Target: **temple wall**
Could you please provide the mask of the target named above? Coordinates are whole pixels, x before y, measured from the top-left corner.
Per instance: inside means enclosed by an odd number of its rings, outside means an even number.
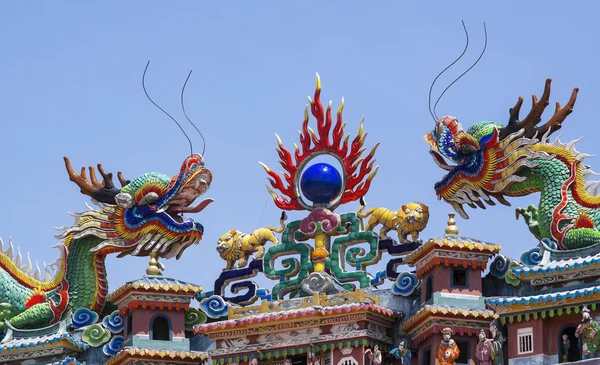
[[[524,358],[528,358],[537,355],[548,354],[549,348],[548,341],[544,341],[544,337],[543,335],[545,327],[542,318],[535,320],[525,321],[521,322],[507,323],[507,340],[504,345],[508,347],[508,355],[509,359]],[[518,350],[518,330],[522,329],[532,327],[533,333],[533,352],[519,355]]]
[[[347,365],[354,364],[354,360],[358,365],[369,364],[368,358],[363,354],[365,349],[363,345],[358,347],[345,347],[341,349],[337,348],[332,351],[332,358],[331,365]]]
[[[430,274],[433,280],[433,292],[444,292],[475,295],[480,296],[482,293],[481,269],[477,269],[467,268],[468,282],[468,288],[461,288],[453,287],[451,277],[452,277],[453,267],[442,265],[436,265],[431,271],[425,275],[423,283],[425,283]],[[425,290],[422,290],[421,302],[424,302],[425,298]],[[461,269],[462,267],[457,268]]]
[[[163,311],[165,310],[147,308],[143,310],[136,309],[133,318],[132,328],[133,334],[142,335],[146,336],[150,334],[150,323],[153,317],[157,315],[162,315],[170,320],[172,337],[175,338],[185,338],[185,311]]]

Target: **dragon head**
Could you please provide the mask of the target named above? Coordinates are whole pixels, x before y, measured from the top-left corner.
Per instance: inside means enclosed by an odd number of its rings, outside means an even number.
[[[120,257],[125,255],[144,256],[155,253],[164,258],[175,257],[179,258],[185,249],[201,240],[203,233],[203,225],[185,217],[183,213],[198,213],[211,203],[213,199],[206,199],[192,207],[194,200],[207,191],[212,181],[212,172],[204,167],[203,156],[193,153],[183,163],[178,175],[171,178],[160,173],[149,173],[143,174],[132,181],[126,181],[119,172],[118,177],[122,185],[121,189],[116,188],[112,181],[112,174],[105,172],[99,163],[98,169],[104,181],[100,182],[96,179],[94,168],[90,167],[90,180],[83,167],[80,174],[76,174],[71,166],[69,159],[65,156],[65,163],[70,179],[80,187],[82,193],[91,197],[101,205],[101,210],[90,210],[75,215],[78,220],[74,226],[66,230],[59,237],[64,238],[71,234],[73,239],[91,235],[104,239],[99,244],[93,247],[91,251],[103,253],[119,253]]]
[[[486,121],[478,122],[465,130],[455,117],[445,116],[437,121],[434,129],[425,135],[425,139],[431,147],[430,153],[433,157],[435,164],[448,172],[435,186],[437,196],[450,204],[464,219],[469,218],[463,207],[464,203],[473,208],[479,207],[485,210],[486,204],[495,205],[492,197],[502,204],[511,205],[504,197],[525,195],[536,191],[532,184],[531,189],[523,190],[510,189],[511,184],[525,181],[524,169],[536,167],[535,158],[549,158],[548,153],[537,151],[534,145],[546,141],[549,135],[560,128],[562,123],[571,112],[576,99],[578,89],[574,90],[568,103],[561,109],[559,102],[553,116],[543,126],[537,127],[544,109],[548,104],[551,80],[547,79],[544,92],[540,100],[534,95],[532,109],[523,120],[519,120],[519,112],[524,99],[520,97],[510,112],[509,123],[505,126],[494,122]]]

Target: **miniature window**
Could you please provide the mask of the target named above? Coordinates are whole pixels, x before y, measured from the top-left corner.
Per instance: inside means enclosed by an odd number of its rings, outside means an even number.
[[[132,314],[130,313],[127,318],[127,325],[126,336],[131,336],[132,330],[132,322],[133,322],[132,318]]]
[[[456,360],[456,364],[468,364],[470,363],[469,359],[470,355],[469,346],[469,342],[467,341],[456,341],[456,343],[460,351],[459,356]]]
[[[168,319],[162,316],[157,316],[152,322],[151,340],[155,340],[170,341],[170,327]]]
[[[307,355],[305,354],[303,355],[299,355],[288,358],[291,360],[290,363],[292,365],[307,365]]]
[[[517,330],[518,352],[519,355],[524,354],[533,353],[533,331],[531,326],[527,328],[522,328]]]
[[[432,297],[433,289],[433,280],[431,276],[431,275],[427,278],[426,285],[425,298],[425,302],[429,301]]]
[[[464,288],[468,287],[468,274],[466,269],[462,268],[453,268],[452,273],[452,277],[451,275],[452,281],[451,286],[454,287]]]
[[[430,365],[431,363],[431,348],[429,348],[423,352],[423,358],[422,365]]]
[[[354,357],[350,356],[349,357],[345,357],[341,359],[338,363],[338,365],[358,365],[358,362]]]

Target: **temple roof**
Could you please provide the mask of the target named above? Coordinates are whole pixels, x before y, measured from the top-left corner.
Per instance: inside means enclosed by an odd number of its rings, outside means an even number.
[[[439,332],[442,328],[449,327],[456,333],[471,335],[472,334],[477,334],[479,330],[487,328],[490,321],[499,317],[494,311],[486,309],[475,309],[443,305],[425,305],[402,325],[402,331],[410,334],[415,344],[418,344],[434,333]]]
[[[137,290],[148,292],[154,292],[162,294],[168,293],[171,294],[180,294],[192,296],[197,292],[202,290],[202,287],[197,285],[188,283],[180,280],[165,277],[161,275],[146,275],[142,277],[126,283],[108,296],[107,300],[114,301],[128,291]]]
[[[462,251],[471,251],[481,253],[487,253],[492,255],[497,253],[501,250],[501,246],[470,238],[451,234],[445,234],[431,239],[409,254],[404,258],[404,262],[413,265],[427,253],[432,250],[440,248],[447,249],[454,249]]]
[[[203,333],[234,328],[255,323],[261,323],[279,321],[291,320],[295,318],[312,317],[327,317],[331,315],[363,311],[373,312],[392,317],[399,314],[393,311],[372,303],[352,303],[350,304],[345,304],[329,306],[311,306],[300,308],[289,309],[251,315],[241,318],[222,321],[194,326],[194,333]]]
[[[40,348],[52,346],[54,344],[63,341],[82,351],[88,348],[88,345],[80,341],[75,340],[69,333],[59,333],[55,334],[45,335],[40,336],[19,338],[13,338],[10,340],[0,344],[0,349],[2,353],[9,352],[17,349],[28,350],[32,350],[32,348]]]
[[[501,306],[524,305],[543,303],[555,303],[560,301],[564,301],[568,299],[582,298],[585,296],[590,296],[600,294],[600,286],[589,286],[591,287],[580,288],[571,290],[527,296],[509,297],[492,297],[484,299],[489,306],[497,307]]]
[[[589,305],[593,311],[596,309],[596,304],[600,299],[600,285],[596,286],[582,287],[556,292],[551,292],[528,296],[510,297],[496,297],[486,298],[486,302],[487,306],[497,312],[501,317],[503,324],[507,321],[511,323],[515,320],[520,321],[524,318],[527,322],[532,316],[533,319],[549,317],[560,316],[564,313],[569,314],[573,312],[578,313],[583,305]]]
[[[195,360],[194,363],[202,363],[208,358],[208,354],[206,352],[186,351],[173,351],[165,350],[143,349],[131,347],[124,347],[113,357],[103,364],[106,365],[115,365],[120,364],[129,359],[135,359],[146,360],[150,359],[154,360],[171,361],[186,361]]]
[[[534,266],[518,266],[512,268],[513,273],[520,278],[529,276],[553,274],[586,268],[600,266],[600,253],[593,256],[580,257],[556,261],[552,261]]]
[[[71,324],[71,317],[67,316],[65,319],[53,325],[44,328],[32,330],[26,330],[16,329],[6,322],[6,333],[3,339],[0,343],[0,361],[7,358],[14,359],[20,358],[25,359],[30,357],[31,352],[42,349],[51,348],[60,348],[78,351],[85,351],[89,346],[83,342],[75,338],[67,331],[67,327]]]

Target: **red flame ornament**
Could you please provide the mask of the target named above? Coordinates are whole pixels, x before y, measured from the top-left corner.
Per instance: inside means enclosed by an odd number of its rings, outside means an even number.
[[[332,106],[331,100],[325,110],[320,100],[321,84],[319,76],[317,73],[314,100],[309,97],[309,103],[304,110],[304,119],[300,136],[300,147],[295,144],[294,162],[292,155],[285,147],[277,134],[278,147],[277,151],[284,171],[280,173],[275,172],[263,163],[259,162],[267,172],[271,186],[281,194],[266,186],[272,196],[277,207],[284,210],[310,210],[314,208],[303,201],[299,185],[300,175],[307,163],[313,158],[322,154],[327,154],[337,159],[343,168],[343,186],[341,195],[329,204],[327,208],[332,209],[342,204],[358,200],[367,193],[379,167],[374,165],[374,155],[379,143],[374,146],[366,157],[361,157],[366,149],[364,143],[368,133],[363,132],[363,118],[360,123],[358,133],[350,143],[350,134],[344,135],[346,123],[341,121],[344,104],[343,97],[337,112],[337,118],[330,138],[330,133],[333,121],[331,112]],[[309,104],[311,113],[317,120],[317,132],[308,126],[309,116],[308,110]]]

